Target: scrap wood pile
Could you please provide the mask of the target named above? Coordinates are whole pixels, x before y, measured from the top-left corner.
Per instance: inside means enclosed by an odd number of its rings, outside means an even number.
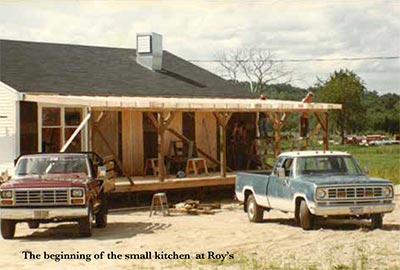
[[[186,200],[186,201],[173,205],[173,208],[169,209],[170,212],[175,213],[180,213],[189,214],[193,215],[206,214],[210,215],[215,214],[215,209],[221,209],[221,205],[219,204],[200,204],[200,202],[195,200]]]

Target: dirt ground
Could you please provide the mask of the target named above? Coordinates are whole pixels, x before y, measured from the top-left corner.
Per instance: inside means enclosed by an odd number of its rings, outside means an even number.
[[[227,204],[214,215],[189,216],[176,214],[166,217],[159,215],[149,218],[148,211],[135,212],[123,211],[110,213],[108,226],[104,229],[95,229],[92,238],[83,239],[78,237],[76,224],[42,224],[39,229],[30,230],[26,224],[17,224],[16,240],[0,240],[0,255],[1,269],[162,269],[381,269],[400,269],[400,196],[396,195],[396,211],[385,216],[383,229],[371,231],[368,227],[369,221],[319,221],[317,230],[305,231],[295,225],[291,215],[273,211],[264,213],[265,222],[258,224],[250,223],[239,204]],[[59,256],[67,254],[88,254],[89,259],[66,259]],[[152,255],[151,259],[133,257],[143,255],[147,250]],[[173,252],[178,256],[187,254],[191,259],[173,258]],[[24,252],[32,252],[32,257],[24,259]],[[116,255],[121,254],[121,258],[108,258],[112,252]],[[164,258],[159,254],[169,254],[172,259]],[[103,250],[103,259],[98,258]],[[126,254],[132,254],[130,258],[125,258]],[[34,260],[33,255],[41,257]]]

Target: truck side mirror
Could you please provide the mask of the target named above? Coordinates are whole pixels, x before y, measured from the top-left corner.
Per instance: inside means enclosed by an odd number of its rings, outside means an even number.
[[[368,166],[366,166],[365,165],[364,170],[367,175],[369,174],[369,170]]]
[[[277,173],[278,178],[282,180],[285,179],[285,169],[283,168],[278,168]]]

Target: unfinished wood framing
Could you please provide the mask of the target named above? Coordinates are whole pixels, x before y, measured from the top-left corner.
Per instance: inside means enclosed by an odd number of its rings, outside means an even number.
[[[220,169],[220,173],[221,177],[226,177],[227,166],[226,147],[226,128],[230,118],[232,115],[232,113],[222,112],[215,112],[213,114],[216,119],[219,126],[220,134],[220,160],[221,164]]]
[[[121,116],[121,121],[122,135],[121,133],[122,147],[123,171],[125,175],[140,175],[143,173],[144,163],[143,130],[143,118],[141,112],[127,111],[122,111]]]
[[[122,110],[126,109],[131,110],[142,111],[165,112],[176,111],[195,112],[199,111],[208,112],[324,112],[328,110],[342,109],[341,104],[317,103],[305,103],[298,101],[275,100],[269,99],[265,100],[253,99],[212,98],[174,98],[152,97],[117,97],[81,96],[25,94],[24,101],[42,102],[49,104],[85,106],[89,106],[93,110]]]
[[[182,112],[176,112],[173,119],[168,127],[168,128],[173,129],[178,132],[181,133],[182,133]],[[163,147],[164,153],[169,153],[170,145],[171,142],[177,140],[176,136],[169,132],[166,132],[164,135],[164,143]]]
[[[92,121],[89,121],[90,131],[90,139],[92,142],[90,149],[95,152],[101,156],[108,156],[112,155],[117,166],[119,170],[122,170],[122,165],[119,159],[118,150],[118,132],[114,132],[118,129],[118,112],[106,111],[108,112],[92,112],[93,114]]]
[[[318,121],[321,126],[323,134],[323,146],[324,150],[329,150],[329,144],[328,139],[329,141],[328,133],[329,115],[329,113],[327,112],[322,113],[314,112],[315,115]]]
[[[196,146],[204,151],[207,155],[217,161],[217,123],[215,118],[212,113],[202,112],[195,112],[195,134]],[[215,167],[215,163],[212,160],[208,159],[207,164],[208,167]],[[201,152],[200,155],[204,156]]]
[[[165,112],[157,113],[157,120],[151,112],[147,112],[147,116],[148,116],[152,124],[155,128],[157,130],[158,140],[158,173],[159,179],[160,181],[164,181],[165,177],[165,166],[164,161],[165,157],[164,146],[164,135],[166,130],[171,123],[174,118],[175,114],[175,112]]]
[[[167,179],[163,182],[155,181],[135,181],[134,177],[134,186],[127,183],[119,183],[119,181],[116,181],[116,188],[114,193],[135,192],[146,191],[154,191],[187,188],[212,187],[213,186],[231,186],[235,184],[236,174],[230,174],[225,177],[217,176],[208,176],[196,177],[181,179]]]
[[[274,130],[274,137],[275,141],[274,146],[274,152],[275,156],[278,156],[281,152],[281,147],[280,149],[281,141],[281,130],[283,127],[289,115],[289,112],[285,113],[280,112],[276,112],[274,113],[266,113],[267,118],[270,122]]]
[[[116,163],[122,170],[123,174],[129,176],[142,174],[144,165],[144,145],[143,114],[146,114],[157,133],[157,146],[158,180],[153,180],[157,183],[144,184],[139,187],[135,184],[122,188],[118,192],[168,189],[225,185],[234,184],[234,176],[227,178],[227,151],[226,146],[228,121],[233,113],[249,112],[254,113],[265,113],[274,130],[274,156],[280,155],[282,138],[281,131],[290,113],[314,113],[319,123],[310,135],[314,137],[321,128],[323,134],[324,150],[328,150],[328,124],[329,117],[328,110],[341,109],[341,105],[320,103],[305,103],[294,101],[245,99],[209,98],[176,98],[146,97],[105,97],[83,96],[68,96],[33,94],[25,94],[23,100],[62,106],[88,106],[93,114],[90,121],[89,140],[91,149],[97,152],[102,156],[111,155],[115,157]],[[191,141],[183,135],[183,112],[189,112],[194,113],[194,131],[190,136],[195,138],[195,144],[199,156],[207,159],[207,166],[220,168],[219,176],[213,178],[206,178],[200,177],[192,181],[182,180],[171,181],[166,178],[166,174],[164,161],[171,141],[180,140],[186,142]],[[156,153],[152,147],[152,159]],[[216,137],[219,131],[219,141]],[[154,132],[151,140],[155,139]],[[120,156],[123,162],[121,167]],[[220,150],[218,155],[218,145]]]
[[[195,144],[196,148],[196,150],[198,153],[200,155],[206,158],[207,161],[211,162],[211,164],[213,164],[219,167],[222,164],[217,159],[211,156],[204,150],[199,147]],[[167,128],[167,131],[174,135],[177,138],[187,143],[191,142],[191,140],[186,137],[173,129],[169,128]],[[228,171],[232,171],[233,170],[228,167],[227,168]]]

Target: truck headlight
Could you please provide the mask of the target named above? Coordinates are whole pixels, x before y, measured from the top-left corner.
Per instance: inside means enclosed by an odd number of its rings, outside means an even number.
[[[319,188],[318,190],[317,188],[316,195],[317,199],[322,199],[326,197],[327,193],[324,189]]]
[[[392,197],[392,188],[390,187],[383,187],[382,192],[383,190],[383,196],[386,197]]]
[[[2,190],[0,194],[1,194],[1,198],[4,199],[11,199],[13,197],[13,193],[12,190]]]
[[[81,189],[72,189],[71,193],[71,197],[83,197],[83,190]]]

